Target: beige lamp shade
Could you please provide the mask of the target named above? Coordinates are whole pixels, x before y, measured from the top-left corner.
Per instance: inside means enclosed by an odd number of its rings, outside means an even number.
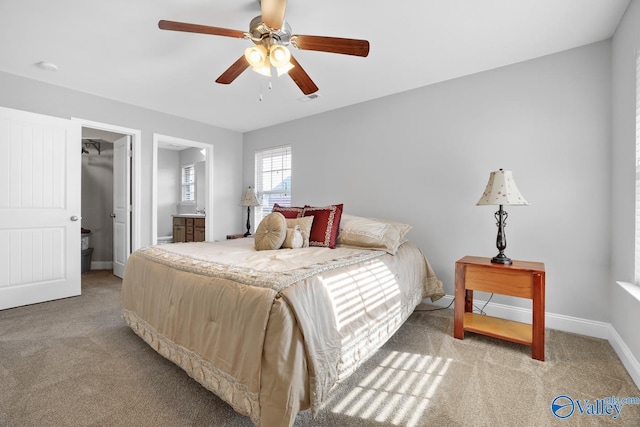
[[[511,171],[500,170],[492,172],[490,174],[489,180],[482,196],[476,205],[528,205],[528,203],[521,194],[516,185]]]
[[[245,192],[241,201],[241,206],[248,206],[246,207],[254,206],[258,206],[262,205],[256,194],[254,190],[250,186]]]

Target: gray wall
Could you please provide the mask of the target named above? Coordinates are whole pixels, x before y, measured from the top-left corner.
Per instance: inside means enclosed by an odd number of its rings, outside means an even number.
[[[496,255],[494,207],[476,207],[491,171],[501,168],[512,170],[517,184],[530,206],[507,207],[507,255],[515,259],[543,261],[547,271],[547,312],[609,322],[610,284],[609,194],[611,189],[610,132],[610,40],[549,56],[426,87],[245,134],[244,139],[244,187],[253,183],[255,149],[292,143],[293,174],[293,201],[294,205],[344,203],[346,213],[389,218],[414,225],[408,237],[416,242],[428,257],[450,296],[454,293],[454,262],[465,255]],[[530,307],[528,302],[495,296],[493,302]]]
[[[610,211],[612,228],[612,275],[606,283],[605,287],[613,292],[611,308],[612,317],[611,323],[633,354],[636,360],[640,360],[640,335],[637,330],[640,323],[640,301],[637,292],[635,297],[615,283],[615,281],[634,282],[635,193],[635,160],[636,126],[635,108],[636,98],[636,56],[640,47],[640,2],[633,0],[630,5],[613,39],[612,60],[612,122],[613,126],[612,163],[612,177],[611,198],[605,201],[611,205]]]
[[[212,193],[215,210],[207,214],[211,216],[215,239],[221,239],[232,230],[242,230],[241,210],[238,203],[242,190],[242,135],[236,132],[177,117],[87,94],[0,72],[0,106],[65,118],[72,117],[129,128],[138,129],[142,131],[141,176],[141,245],[145,246],[151,244],[151,213],[152,145],[153,132],[157,133],[212,144],[214,148],[214,188]]]

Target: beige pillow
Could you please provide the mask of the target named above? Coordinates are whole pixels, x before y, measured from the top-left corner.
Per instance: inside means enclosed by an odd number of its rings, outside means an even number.
[[[260,222],[254,236],[255,240],[255,246],[256,250],[272,250],[279,249],[282,245],[286,236],[287,226],[286,220],[282,214],[276,212],[268,215]]]
[[[303,243],[303,239],[298,225],[296,225],[292,228],[287,228],[286,235],[285,239],[282,245],[282,248],[293,249],[302,248]]]
[[[309,240],[311,229],[313,222],[313,216],[304,217],[292,219],[286,219],[287,227],[292,228],[298,225],[303,239],[303,243],[302,247],[309,247]]]
[[[383,250],[391,254],[396,253],[406,234],[410,230],[411,226],[393,221],[343,214],[340,224],[340,230],[337,237],[337,244],[343,246],[358,247]]]

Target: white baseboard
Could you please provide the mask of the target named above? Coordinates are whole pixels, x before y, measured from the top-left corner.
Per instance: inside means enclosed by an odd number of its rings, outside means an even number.
[[[109,261],[91,261],[90,270],[112,270],[113,268],[113,262]]]
[[[614,328],[610,325],[610,336],[609,341],[618,356],[638,388],[640,389],[640,364],[623,340]]]
[[[558,330],[608,340],[639,389],[640,387],[640,364],[613,326],[609,323],[601,322],[546,312],[545,317],[545,327]],[[524,308],[489,302],[483,309],[488,315],[525,323],[531,323],[532,315],[532,310]],[[425,299],[426,303],[442,307],[449,307],[453,310],[453,296],[447,295],[434,303]],[[474,307],[483,307],[486,302],[481,300],[474,299]]]

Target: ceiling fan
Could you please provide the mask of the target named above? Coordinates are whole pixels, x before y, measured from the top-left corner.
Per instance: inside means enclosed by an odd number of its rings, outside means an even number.
[[[251,21],[249,32],[210,26],[163,20],[159,21],[158,25],[160,29],[250,39],[255,45],[247,48],[244,55],[231,65],[215,82],[222,84],[230,84],[243,72],[250,66],[258,73],[270,76],[272,67],[276,69],[278,76],[287,73],[306,96],[315,92],[319,89],[302,67],[291,54],[287,46],[290,44],[299,49],[334,53],[365,57],[369,54],[369,42],[365,40],[333,37],[292,34],[290,26],[284,19],[287,0],[261,0],[261,15],[256,17]]]

